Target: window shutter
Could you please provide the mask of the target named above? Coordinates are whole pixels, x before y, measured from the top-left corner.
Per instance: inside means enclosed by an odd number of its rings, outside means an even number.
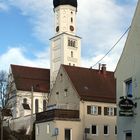
[[[114,116],[118,115],[117,114],[117,108],[114,108]]]
[[[108,108],[106,107],[104,107],[104,115],[108,115],[108,110],[107,112]]]
[[[87,114],[91,114],[91,106],[87,106]]]
[[[101,115],[101,106],[98,106],[98,115]]]

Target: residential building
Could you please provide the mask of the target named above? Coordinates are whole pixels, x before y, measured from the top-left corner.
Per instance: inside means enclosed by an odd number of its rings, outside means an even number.
[[[72,66],[61,65],[61,67],[58,73],[55,84],[52,89],[49,98],[48,106],[46,112],[37,113],[35,126],[36,130],[36,140],[46,140],[44,139],[51,140],[82,140],[80,139],[89,140],[93,139],[96,140],[106,139],[109,140],[116,140],[116,129],[117,131],[116,124],[116,99],[115,84],[114,73],[107,71],[104,64],[101,70],[90,69]]]
[[[140,61],[139,63],[140,57],[140,38],[139,40],[140,32],[140,0],[138,0],[137,6],[131,25],[123,51],[117,66],[115,73],[116,80],[117,86],[117,97],[118,113],[117,117],[118,135],[118,140],[137,140],[139,139],[140,119],[140,93],[139,95],[140,89]]]
[[[52,88],[54,83],[61,64],[76,66],[80,66],[81,52],[81,39],[80,37],[76,35],[76,22],[77,4],[77,0],[53,0],[54,10],[55,24],[54,26],[55,32],[55,36],[50,39],[51,41],[51,52],[50,67],[51,65],[50,72],[50,80],[51,88]]]
[[[45,69],[29,67],[16,65],[11,65],[10,71],[9,74],[9,82],[7,96],[8,100],[7,107],[10,108],[11,108],[12,114],[12,120],[10,120],[10,127],[15,130],[17,130],[21,128],[22,127],[28,128],[30,127],[31,115],[31,110],[33,110],[32,114],[33,113],[34,114],[38,112],[45,111],[45,110],[47,106],[48,97],[49,89],[50,83],[49,85],[50,79],[50,71],[49,69]]]

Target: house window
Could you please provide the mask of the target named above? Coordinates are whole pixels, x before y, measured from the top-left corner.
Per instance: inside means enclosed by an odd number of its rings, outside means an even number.
[[[51,133],[50,132],[50,124],[47,124],[47,134]]]
[[[91,128],[91,132],[93,135],[97,135],[97,126],[96,125],[92,125]]]
[[[73,51],[71,51],[71,57],[73,57]]]
[[[38,113],[39,104],[38,99],[35,99],[35,113]]]
[[[126,93],[127,96],[132,97],[132,79],[129,80],[128,79],[125,83],[125,87]]]
[[[36,125],[36,135],[39,135],[39,127],[40,126]]]
[[[97,115],[101,115],[101,107],[100,106],[96,106],[92,105],[94,106],[87,106],[87,114]]]
[[[46,100],[43,100],[43,111],[46,111],[46,104],[47,106]]]
[[[27,104],[27,98],[24,98],[23,100],[23,104]]]
[[[109,126],[108,125],[104,125],[104,135],[108,135],[109,133]]]
[[[71,66],[71,63],[69,63],[69,66]]]
[[[104,107],[104,115],[112,116],[116,116],[116,108],[112,107]]]

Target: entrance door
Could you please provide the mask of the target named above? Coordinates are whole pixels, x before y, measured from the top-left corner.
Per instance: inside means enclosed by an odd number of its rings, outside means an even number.
[[[71,140],[71,129],[65,129],[65,140]]]
[[[132,140],[132,133],[126,133],[126,140]]]

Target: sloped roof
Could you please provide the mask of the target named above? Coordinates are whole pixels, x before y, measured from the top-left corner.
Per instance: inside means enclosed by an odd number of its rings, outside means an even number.
[[[34,91],[39,92],[44,92],[48,93],[50,88],[50,70],[48,69],[39,68],[23,66],[15,65],[11,65],[11,69],[14,79],[14,81],[16,85],[17,90],[30,91],[31,91],[31,87],[33,86],[34,87]]]
[[[79,67],[71,66],[62,65],[67,73],[74,87],[78,93],[81,99],[82,100],[89,101],[106,102],[115,103],[116,101],[116,81],[114,77],[114,72],[112,72],[106,71],[105,75],[101,70],[99,73],[99,70],[84,68]]]

